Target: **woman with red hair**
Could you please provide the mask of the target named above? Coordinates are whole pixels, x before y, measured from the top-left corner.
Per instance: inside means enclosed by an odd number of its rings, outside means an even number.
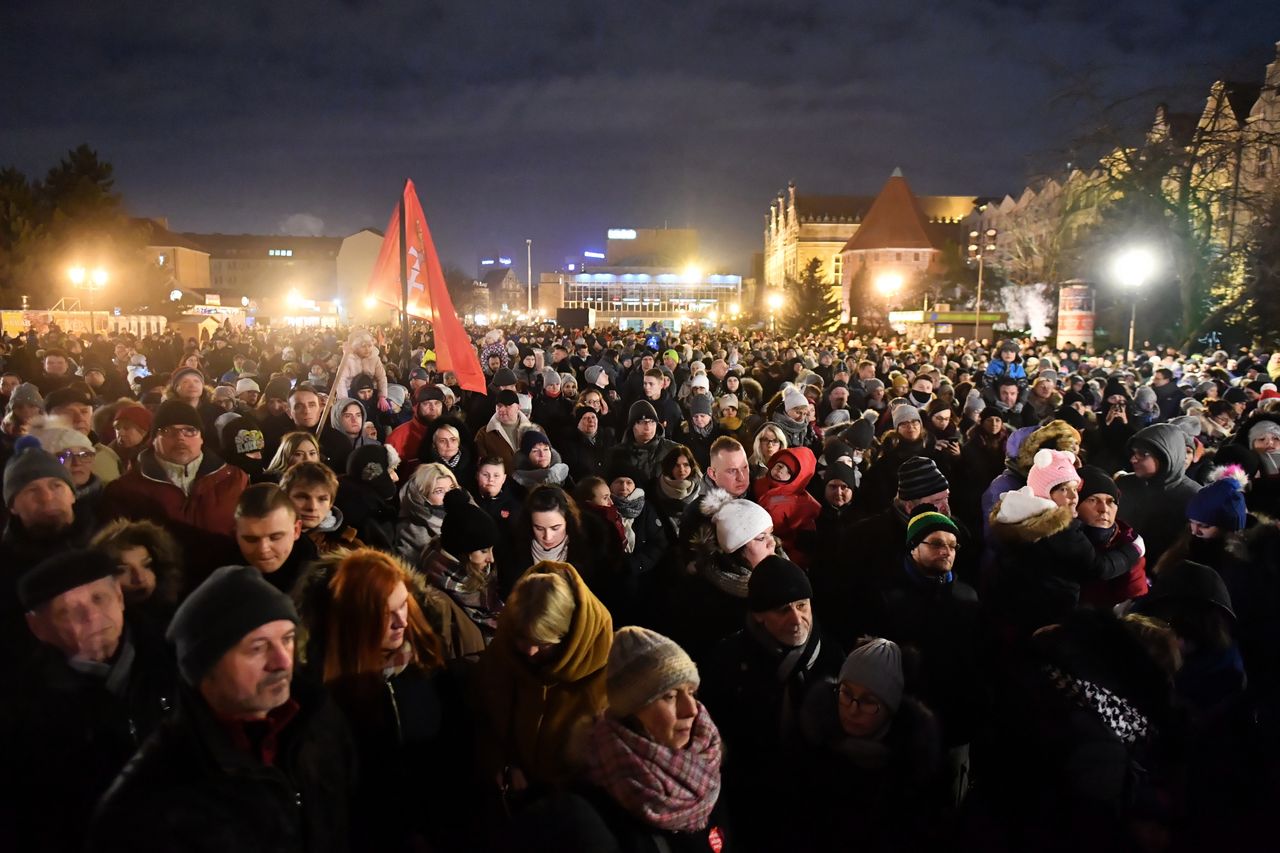
[[[318,673],[349,721],[359,756],[361,782],[353,796],[353,837],[363,838],[369,849],[406,850],[426,842],[437,844],[442,827],[457,810],[448,805],[448,775],[422,773],[423,768],[464,766],[455,745],[467,742],[468,731],[458,698],[461,694],[444,668],[441,641],[423,613],[424,580],[387,553],[363,547],[349,552],[338,552],[317,564],[295,593],[308,638],[305,646],[310,666]],[[420,810],[386,809],[409,790],[419,792],[428,806]]]

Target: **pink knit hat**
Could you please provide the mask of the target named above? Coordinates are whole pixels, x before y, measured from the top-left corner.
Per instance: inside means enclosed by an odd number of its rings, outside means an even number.
[[[1066,483],[1078,483],[1081,478],[1074,465],[1076,457],[1073,452],[1042,449],[1035,454],[1032,465],[1027,477],[1027,483],[1035,496],[1048,499],[1053,488]]]

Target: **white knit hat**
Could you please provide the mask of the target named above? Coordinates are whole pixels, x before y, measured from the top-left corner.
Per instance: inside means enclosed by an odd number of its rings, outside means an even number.
[[[702,501],[701,511],[711,517],[715,525],[717,542],[725,553],[733,554],[751,540],[773,527],[773,520],[765,509],[752,501],[740,499],[732,499],[726,491],[716,488]]]
[[[686,684],[700,685],[700,678],[695,664],[686,652],[672,640],[654,631],[639,626],[626,626],[615,633],[608,658],[606,681],[609,715],[618,718],[626,718],[648,705],[668,690]]]
[[[255,380],[251,378],[245,377],[238,380],[235,386],[235,392],[237,396],[250,391],[260,392],[261,388]]]
[[[29,431],[30,435],[38,439],[42,448],[49,453],[55,455],[67,449],[93,449],[94,445],[85,435],[70,427],[69,421],[56,416],[47,416],[41,423],[33,424]]]
[[[797,387],[791,386],[784,391],[783,398],[784,410],[788,412],[797,407],[806,407],[810,404],[807,398]]]
[[[690,380],[690,387],[701,387],[705,389],[709,389],[710,385],[708,377],[704,372],[693,376]]]

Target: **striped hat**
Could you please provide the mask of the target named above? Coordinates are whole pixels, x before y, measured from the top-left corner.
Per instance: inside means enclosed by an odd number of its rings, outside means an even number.
[[[906,543],[908,548],[913,548],[932,532],[939,530],[945,530],[959,537],[959,531],[957,526],[951,518],[937,511],[931,505],[922,504],[908,522]]]
[[[898,469],[898,498],[902,500],[916,500],[949,490],[949,484],[932,459],[917,456],[907,459]]]

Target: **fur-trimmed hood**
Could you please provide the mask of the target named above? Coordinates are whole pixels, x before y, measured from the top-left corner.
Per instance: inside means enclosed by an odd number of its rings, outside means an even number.
[[[1004,493],[996,502],[989,515],[991,531],[1002,542],[1010,544],[1029,544],[1068,530],[1075,517],[1071,507],[1060,507],[1050,501],[1030,495],[1029,488],[1023,489]]]
[[[1064,420],[1053,420],[1030,433],[1020,445],[1016,458],[1016,468],[1023,477],[1030,471],[1036,452],[1045,447],[1062,451],[1068,450],[1078,454],[1080,447],[1080,434]]]

